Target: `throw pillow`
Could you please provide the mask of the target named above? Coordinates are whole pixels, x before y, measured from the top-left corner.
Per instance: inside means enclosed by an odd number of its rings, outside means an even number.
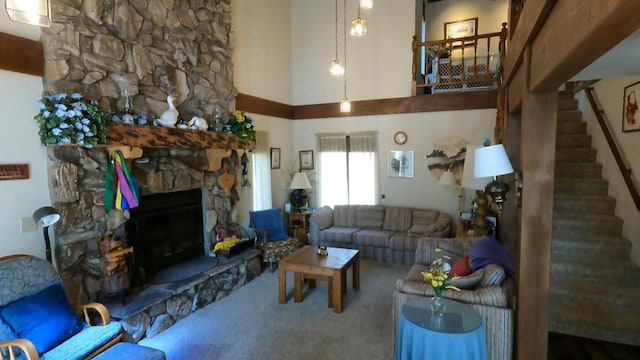
[[[71,309],[61,284],[57,283],[46,288],[35,294],[18,299],[0,308],[0,315],[3,319],[15,332],[19,338],[25,338],[31,341],[40,355],[52,349],[77,333],[82,329],[82,324]]]
[[[472,273],[472,271],[469,260],[469,256],[465,255],[454,263],[451,269],[450,274],[452,276],[464,276],[468,275]]]
[[[508,276],[515,278],[515,273],[511,261],[507,252],[498,241],[491,237],[484,237],[475,242],[471,247],[469,251],[470,261],[472,269],[476,270],[490,264],[496,264],[501,266],[506,272]]]
[[[448,281],[448,284],[459,288],[464,290],[467,289],[471,289],[475,288],[477,284],[481,281],[485,272],[484,268],[474,272],[467,276],[462,276],[456,279],[452,279]]]
[[[499,286],[506,277],[505,270],[501,267],[495,264],[489,264],[484,267],[484,274],[480,282],[479,286],[482,287],[495,286]]]

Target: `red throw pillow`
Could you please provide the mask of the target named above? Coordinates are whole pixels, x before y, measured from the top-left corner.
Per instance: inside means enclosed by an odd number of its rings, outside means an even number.
[[[452,276],[464,276],[468,275],[472,273],[472,271],[469,260],[469,256],[465,255],[454,263],[451,269],[450,274]]]

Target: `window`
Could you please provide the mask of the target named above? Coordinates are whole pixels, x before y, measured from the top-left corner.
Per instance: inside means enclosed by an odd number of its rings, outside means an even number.
[[[253,178],[253,210],[263,210],[272,208],[271,186],[271,161],[268,144],[268,133],[260,131],[256,131],[256,150],[253,154],[252,166]]]
[[[328,205],[332,206],[344,204],[375,204],[377,199],[377,185],[378,181],[377,166],[377,135],[370,133],[342,135],[318,135],[319,148],[318,167],[319,180],[318,189],[320,206]]]

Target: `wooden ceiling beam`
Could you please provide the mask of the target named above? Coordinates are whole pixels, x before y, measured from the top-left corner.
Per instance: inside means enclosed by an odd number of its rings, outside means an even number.
[[[545,24],[536,37],[532,44],[532,49],[530,89],[537,92],[554,91],[562,84],[601,56],[635,31],[640,27],[640,2],[624,0],[585,0],[577,2],[573,0],[558,0],[546,20]]]
[[[28,39],[5,33],[0,32],[0,65],[0,69],[15,72],[38,76],[44,76],[44,52],[42,44],[38,41]]]

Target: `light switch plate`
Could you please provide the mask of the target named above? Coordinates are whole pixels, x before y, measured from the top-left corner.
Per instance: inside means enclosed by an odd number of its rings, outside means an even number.
[[[22,233],[33,232],[37,230],[37,225],[32,218],[22,218],[20,224],[20,230]]]

